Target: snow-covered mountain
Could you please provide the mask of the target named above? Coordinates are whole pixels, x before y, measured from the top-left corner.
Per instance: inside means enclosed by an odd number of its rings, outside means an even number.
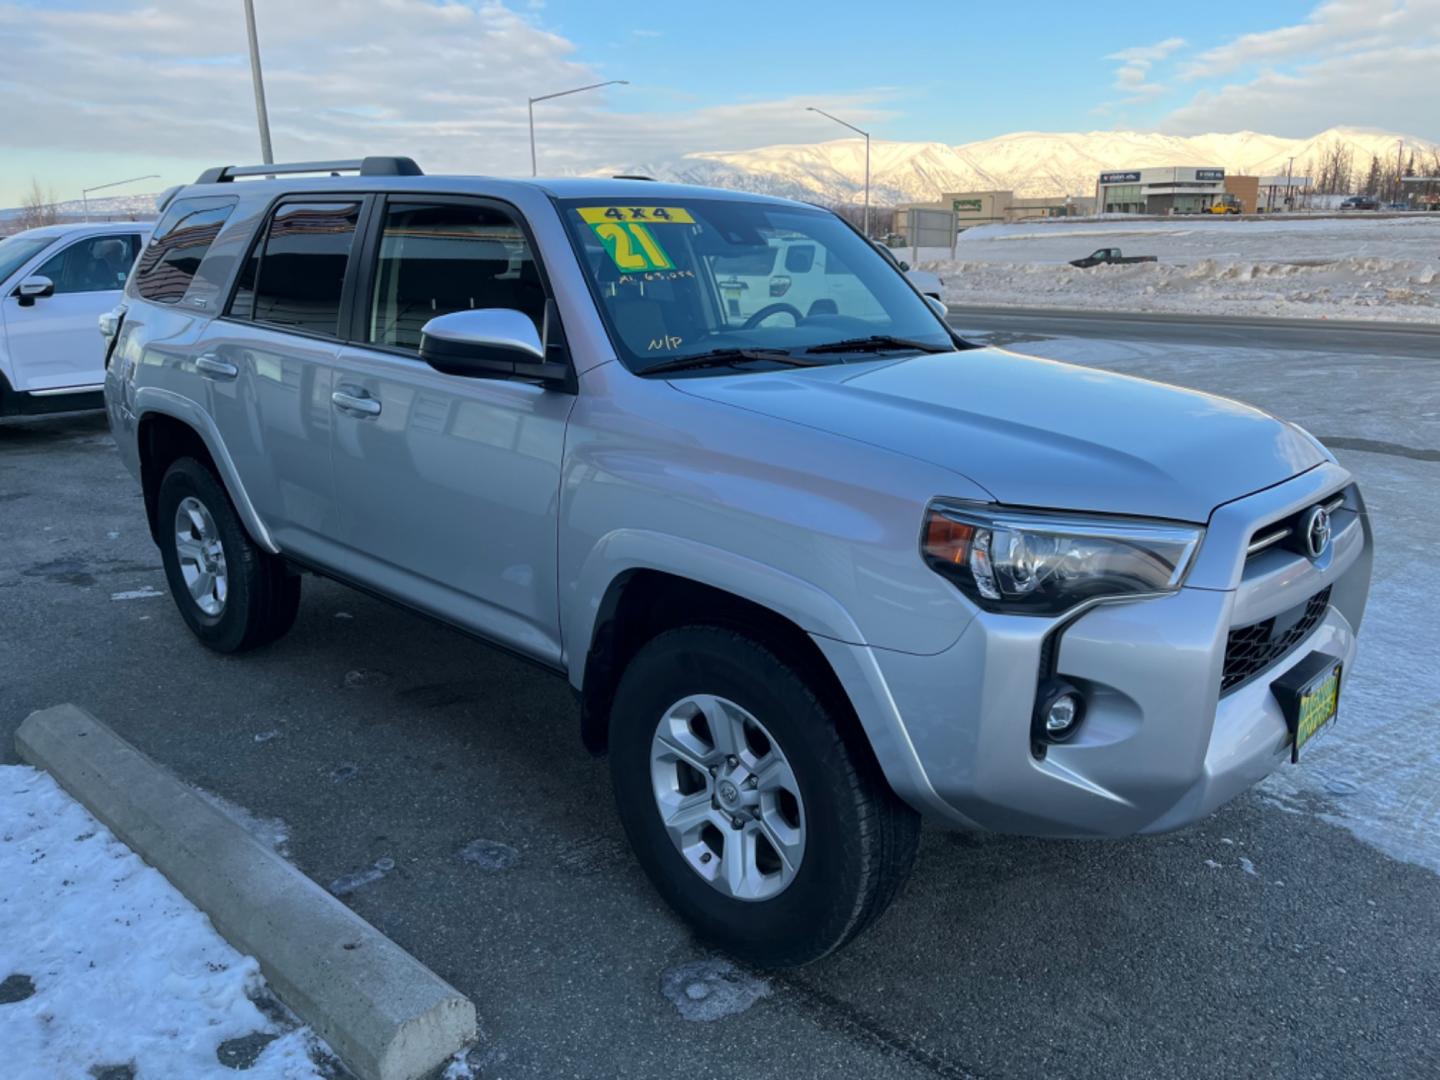
[[[150,220],[157,216],[156,207],[160,192],[153,192],[135,195],[125,195],[91,198],[87,207],[93,220]],[[81,198],[56,202],[53,209],[61,221],[82,221],[86,210],[84,202]],[[10,223],[25,213],[22,207],[0,208],[0,227]]]
[[[1437,149],[1437,143],[1391,133],[1349,128],[1334,128],[1309,138],[1291,139],[1247,131],[1186,137],[1140,132],[1041,133],[1023,132],[956,146],[939,143],[871,141],[872,200],[878,204],[933,200],[945,192],[999,189],[1030,197],[1091,194],[1101,171],[1169,165],[1215,165],[1235,174],[1282,175],[1293,157],[1295,176],[1316,171],[1323,151],[1338,142],[1350,148],[1362,177],[1372,155],[1393,161],[1400,139],[1428,161]],[[677,159],[596,170],[594,175],[641,174],[667,180],[747,190],[794,198],[835,203],[858,201],[864,188],[864,140],[853,138],[816,144],[779,145],[744,151],[693,152]]]

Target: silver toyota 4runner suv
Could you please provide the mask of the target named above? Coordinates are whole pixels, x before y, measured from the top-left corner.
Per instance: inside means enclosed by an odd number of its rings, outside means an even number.
[[[1373,538],[1353,477],[1303,429],[1227,399],[966,343],[888,260],[833,213],[780,199],[626,179],[511,180],[423,175],[409,158],[214,169],[173,196],[127,284],[123,306],[106,318],[108,416],[122,455],[136,476],[179,613],[205,645],[229,654],[275,641],[295,621],[303,571],[350,583],[480,636],[570,680],[586,746],[609,755],[619,816],[654,887],[707,938],[756,963],[803,964],[839,947],[882,913],[912,867],[922,816],[953,826],[1052,837],[1118,837],[1173,829],[1199,819],[1289,760],[1333,717],[1368,593]],[[812,261],[825,269],[798,307],[787,280]],[[767,290],[760,306],[739,287]]]

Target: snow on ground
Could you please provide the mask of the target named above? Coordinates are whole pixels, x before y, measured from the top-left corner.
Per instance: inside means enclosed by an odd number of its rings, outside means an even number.
[[[1440,724],[1440,626],[1440,585],[1435,574],[1434,536],[1440,535],[1440,510],[1430,495],[1440,484],[1440,464],[1388,454],[1339,449],[1336,457],[1355,475],[1366,500],[1377,542],[1371,593],[1360,635],[1358,657],[1343,682],[1338,719],[1303,751],[1299,766],[1284,765],[1260,785],[1261,796],[1278,809],[1318,815],[1393,857],[1440,871],[1440,745],[1433,736]],[[1238,398],[1294,419],[1320,437],[1365,435],[1385,440],[1386,432],[1374,426],[1389,416],[1391,438],[1432,450],[1439,434],[1433,398],[1416,397],[1401,405],[1402,393],[1376,402],[1377,411],[1355,406],[1359,388],[1338,389],[1326,372],[1335,363],[1353,368],[1353,357],[1290,350],[1228,349],[1220,357],[1212,347],[1131,341],[1060,339],[1015,344],[1016,351],[1133,374]],[[1436,371],[1404,364],[1418,387]],[[1376,358],[1377,379],[1397,379],[1396,371]],[[1298,381],[1295,372],[1312,373]]]
[[[961,233],[953,262],[945,249],[920,249],[914,262],[939,273],[946,283],[946,301],[959,305],[1049,307],[1187,313],[1440,322],[1440,214],[1415,214],[1390,217],[1248,219],[1183,217],[1154,221],[1090,221],[981,226]],[[1126,256],[1156,255],[1158,263],[1076,269],[1067,263],[1104,247],[1119,247]]]
[[[267,993],[256,960],[238,953],[215,932],[207,917],[59,788],[48,774],[23,766],[0,766],[0,988],[0,1071],[9,1080],[92,1080],[96,1075],[230,1080],[253,1057],[245,1075],[256,1080],[314,1080],[334,1073],[334,1058],[308,1028],[299,1027]]]

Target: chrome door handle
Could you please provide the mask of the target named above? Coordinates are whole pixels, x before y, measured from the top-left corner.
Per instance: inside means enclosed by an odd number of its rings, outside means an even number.
[[[331,394],[332,403],[342,411],[363,417],[371,417],[378,416],[382,409],[381,402],[359,389],[353,393],[342,390],[337,390]]]
[[[212,354],[204,354],[197,358],[195,362],[196,369],[201,373],[214,378],[223,379],[235,379],[238,374],[238,369],[235,365],[225,361]]]

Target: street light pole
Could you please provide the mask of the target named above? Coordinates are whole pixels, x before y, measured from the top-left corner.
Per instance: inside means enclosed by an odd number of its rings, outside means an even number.
[[[807,111],[815,112],[863,136],[865,140],[865,170],[864,193],[864,232],[868,240],[870,233],[870,138],[869,133],[816,107],[807,107]]]
[[[263,164],[273,164],[273,157],[264,88],[254,11],[253,0],[244,0],[251,68],[261,147],[262,159]]]
[[[607,81],[558,92],[528,98],[530,154],[532,163],[532,176],[538,175],[537,164],[533,107],[535,103],[613,85],[628,85],[628,80],[609,80]]]
[[[84,219],[87,223],[90,219],[88,200],[88,194],[93,191],[134,183],[143,180],[160,178],[158,174],[149,174],[147,175],[93,186],[82,190],[82,200]]]

